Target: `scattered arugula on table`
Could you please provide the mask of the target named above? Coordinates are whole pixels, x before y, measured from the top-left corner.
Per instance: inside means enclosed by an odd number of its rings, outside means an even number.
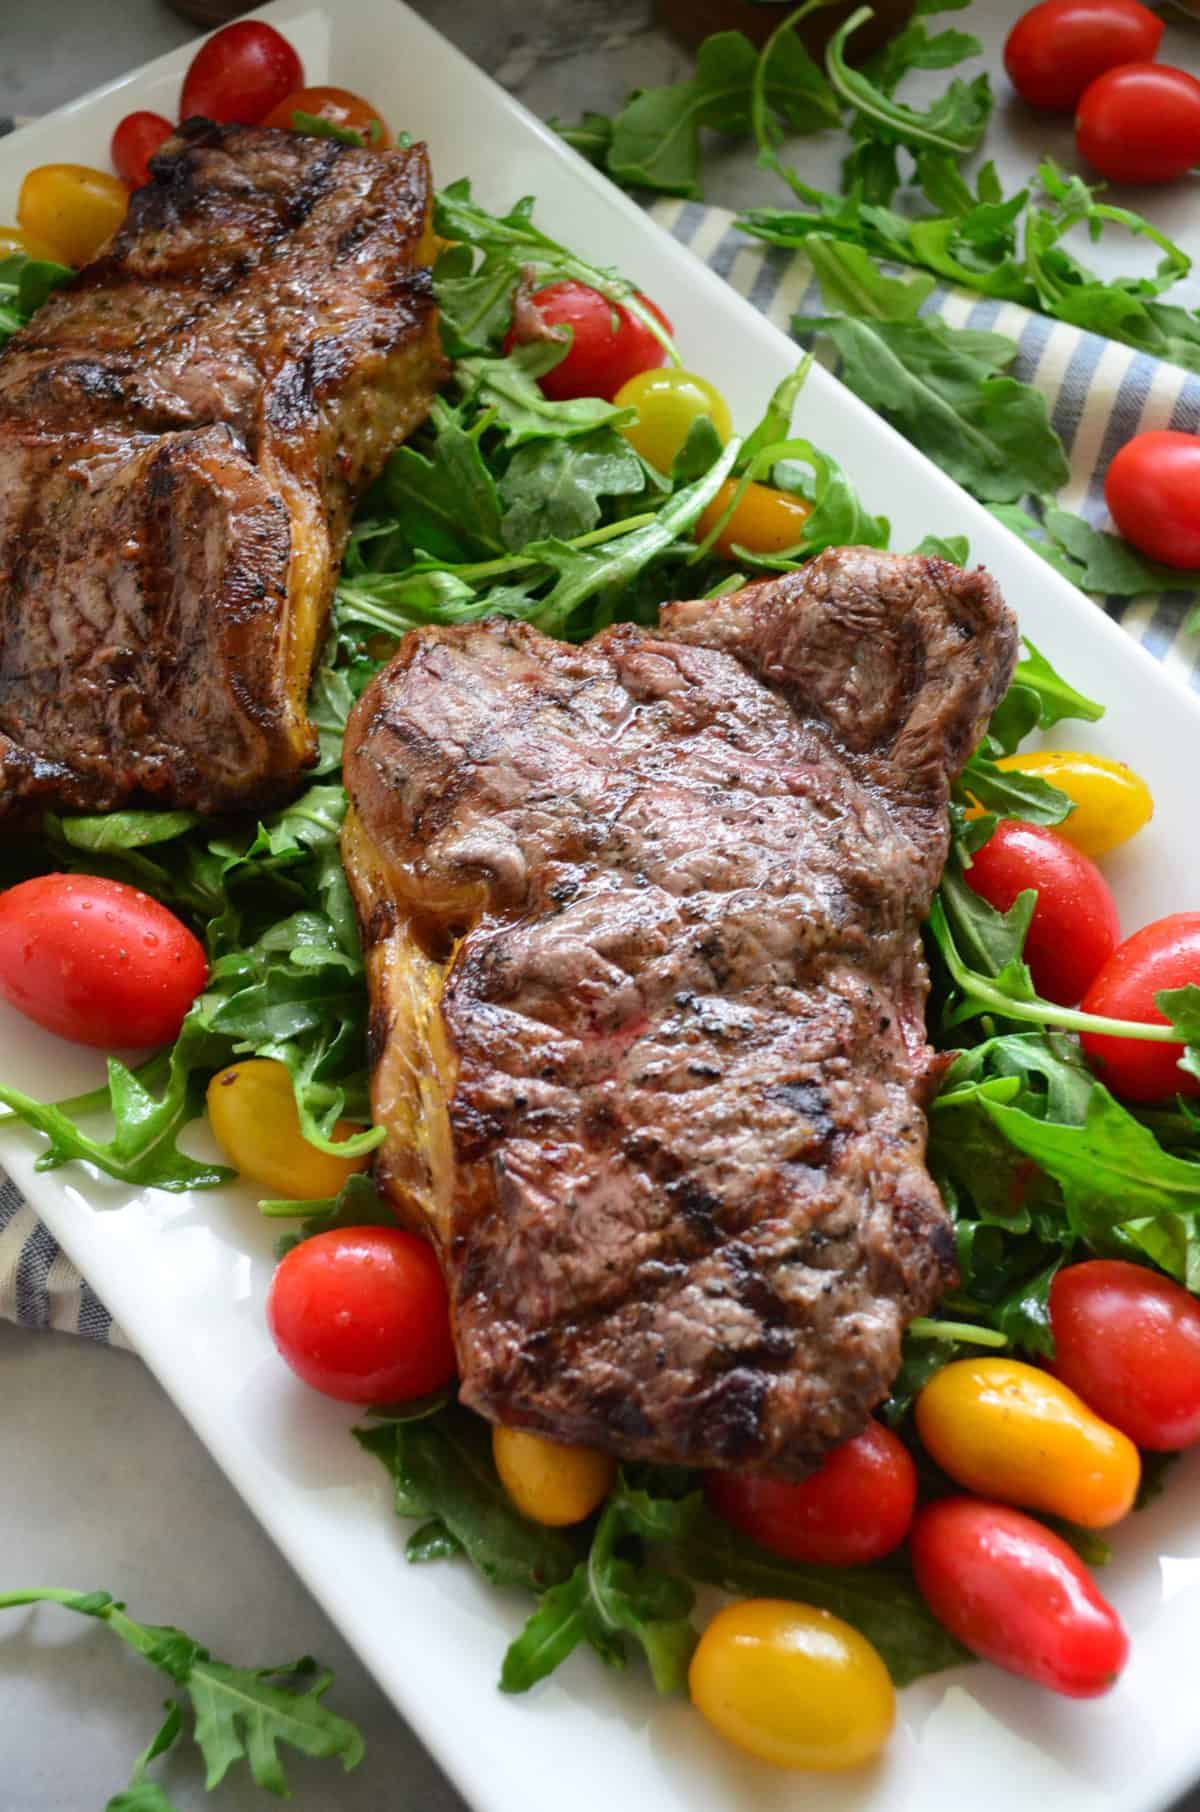
[[[953,77],[929,107],[919,112],[896,97],[903,79],[915,70],[950,70],[983,48],[973,35],[953,29],[930,32],[926,18],[956,7],[933,0],[858,69],[847,63],[846,48],[871,11],[861,7],[832,34],[822,77],[793,30],[818,5],[810,0],[782,22],[758,54],[740,33],[718,33],[702,43],[691,82],[639,92],[613,120],[592,111],[576,128],[556,123],[561,134],[623,186],[699,198],[705,128],[755,139],[761,163],[788,185],[797,206],[747,208],[736,222],[746,234],[781,248],[804,250],[820,282],[826,315],[792,322],[798,335],[823,332],[838,352],[842,380],[1042,554],[1061,574],[1091,594],[1127,597],[1160,590],[1200,590],[1200,575],[1161,567],[1051,501],[1069,475],[1065,452],[1038,389],[1004,374],[1017,352],[1012,340],[949,327],[918,312],[939,281],[1027,307],[1200,372],[1200,314],[1161,299],[1191,268],[1185,252],[1135,211],[1100,200],[1101,189],[1043,159],[1027,186],[1006,197],[992,163],[983,163],[970,185],[961,166],[982,144],[993,103],[987,76]],[[782,153],[786,135],[841,125],[851,141],[837,194],[810,185]],[[1066,243],[1079,228],[1094,240],[1114,230],[1149,243],[1161,254],[1154,272],[1100,279]],[[792,65],[801,70],[791,109],[780,106],[777,92]],[[904,279],[897,265],[920,273]]]
[[[358,1728],[322,1703],[333,1676],[308,1656],[286,1664],[256,1669],[236,1668],[213,1658],[206,1649],[176,1627],[137,1623],[107,1591],[83,1592],[46,1588],[0,1594],[0,1610],[48,1602],[100,1621],[146,1662],[165,1673],[181,1696],[169,1699],[163,1724],[135,1763],[129,1786],[107,1802],[106,1812],[172,1812],[172,1803],[160,1785],[146,1776],[149,1765],[175,1745],[184,1730],[185,1701],[191,1703],[191,1732],[206,1768],[206,1789],[216,1788],[236,1764],[244,1762],[256,1784],[279,1797],[288,1797],[289,1788],[279,1747],[284,1744],[314,1758],[339,1759],[346,1772],[358,1767],[365,1750]]]

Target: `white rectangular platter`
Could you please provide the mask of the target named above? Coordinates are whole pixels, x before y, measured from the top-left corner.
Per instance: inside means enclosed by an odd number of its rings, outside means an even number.
[[[735,1757],[684,1703],[659,1703],[639,1668],[617,1678],[582,1653],[526,1699],[505,1698],[495,1689],[500,1656],[529,1605],[485,1587],[459,1565],[408,1568],[383,1472],[348,1437],[349,1413],[299,1386],[276,1357],[262,1320],[273,1236],[244,1187],[182,1197],[127,1192],[76,1167],[35,1175],[39,1138],[9,1126],[0,1135],[0,1158],[81,1268],[284,1553],[478,1812],[680,1812],[963,1812],[1023,1812],[1041,1802],[1060,1812],[1158,1812],[1200,1775],[1200,1464],[1178,1468],[1166,1496],[1116,1534],[1116,1557],[1103,1582],[1133,1634],[1133,1661],[1117,1689],[1099,1703],[1071,1704],[982,1666],[936,1677],[904,1692],[897,1736],[876,1768],[846,1779],[779,1775]],[[396,0],[280,0],[262,11],[298,45],[310,81],[330,80],[368,95],[394,126],[428,139],[439,184],[468,173],[488,206],[536,192],[541,224],[596,261],[621,266],[674,318],[686,363],[718,383],[744,427],[797,357],[796,347]],[[1029,634],[1076,685],[1110,705],[1103,725],[1070,727],[1070,745],[1098,747],[1131,761],[1151,782],[1158,814],[1134,847],[1108,862],[1127,931],[1167,911],[1200,905],[1200,843],[1194,835],[1200,704],[1115,626],[819,368],[802,396],[802,432],[846,464],[869,507],[892,518],[896,548],[912,547],[926,532],[962,533],[999,580]],[[11,219],[24,170],[48,160],[105,164],[111,129],[126,111],[147,106],[173,116],[188,53],[180,50],[0,143],[0,219]],[[51,1099],[99,1080],[95,1060],[0,1011],[0,1077]]]

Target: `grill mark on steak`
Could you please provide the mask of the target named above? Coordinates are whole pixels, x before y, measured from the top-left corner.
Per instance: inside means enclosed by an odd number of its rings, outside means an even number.
[[[949,785],[1010,679],[1016,629],[990,579],[930,559],[843,548],[793,573],[718,599],[664,606],[658,633],[622,625],[574,648],[501,620],[411,634],[357,704],[347,733],[345,859],[364,929],[372,997],[388,1036],[373,1043],[375,1115],[388,1129],[378,1175],[404,1216],[427,1225],[448,1274],[464,1400],[493,1419],[635,1458],[768,1468],[795,1477],[860,1428],[896,1373],[904,1324],[933,1305],[954,1274],[954,1235],[924,1163],[926,1101],[944,1065],[924,1039],[926,976],[918,931],[947,856]],[[415,1102],[413,953],[439,922],[459,940],[440,968],[433,1024],[451,1053],[438,1096]]]
[[[354,503],[394,447],[424,416],[443,373],[431,279],[430,178],[424,146],[383,153],[289,133],[188,120],[152,163],[153,180],[132,197],[126,221],[100,256],[53,296],[0,354],[0,818],[34,819],[45,809],[99,811],[130,803],[191,806],[207,813],[281,798],[317,755],[304,701]]]

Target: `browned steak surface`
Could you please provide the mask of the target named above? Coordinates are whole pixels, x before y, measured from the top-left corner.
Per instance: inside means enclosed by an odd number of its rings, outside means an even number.
[[[923,1031],[927,978],[918,932],[947,855],[947,789],[1012,674],[1016,627],[990,578],[933,560],[851,548],[829,552],[798,572],[713,601],[666,605],[658,634],[619,626],[576,648],[502,621],[413,633],[357,705],[347,740],[347,863],[362,915],[374,1001],[376,1114],[391,1128],[380,1171],[402,1209],[429,1224],[450,1281],[464,1400],[490,1418],[633,1457],[804,1472],[825,1449],[857,1432],[896,1374],[903,1325],[935,1303],[954,1273],[952,1229],[925,1166],[925,1102],[940,1067]],[[429,1040],[428,1079],[415,1083],[414,1034]]]
[[[133,196],[126,221],[100,257],[53,297],[0,354],[0,813],[109,809],[127,800],[217,809],[279,795],[316,753],[304,697],[355,499],[395,444],[423,418],[442,370],[430,276],[430,176],[424,148],[374,152],[288,133],[190,121],[154,162],[154,181]]]

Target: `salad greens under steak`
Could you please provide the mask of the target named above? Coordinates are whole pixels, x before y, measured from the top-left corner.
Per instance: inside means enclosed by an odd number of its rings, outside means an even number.
[[[43,837],[5,839],[3,885],[43,868],[77,869],[131,881],[189,918],[205,935],[211,976],[173,1047],[134,1070],[110,1057],[107,1087],[52,1107],[0,1086],[0,1101],[47,1138],[41,1169],[81,1158],[127,1183],[176,1190],[217,1186],[232,1173],[183,1153],[177,1135],[201,1112],[206,1078],[234,1057],[253,1053],[287,1065],[308,1140],[343,1155],[373,1148],[365,1060],[366,987],[357,930],[337,841],[347,801],[339,779],[341,733],[354,700],[409,628],[503,613],[576,641],[617,620],[652,623],[662,600],[719,593],[756,572],[791,567],[828,545],[888,545],[889,523],[865,509],[843,469],[791,428],[808,361],[779,387],[752,433],[723,447],[707,419],[696,423],[668,478],[648,467],[618,431],[632,413],[595,399],[549,402],[536,381],[566,350],[546,341],[502,352],[516,286],[571,275],[628,304],[634,286],[556,244],[537,229],[529,199],[495,217],[459,182],[439,197],[437,293],[454,380],[419,432],[395,454],[358,513],[311,698],[322,754],[304,793],[259,823],[148,810],[48,820]],[[1087,1067],[1072,1033],[1110,1025],[1037,998],[1021,952],[1035,895],[998,914],[966,885],[963,874],[1000,815],[1054,825],[1072,809],[1067,796],[1034,776],[1001,770],[995,759],[1060,720],[1101,716],[1031,645],[955,793],[953,849],[928,928],[931,1040],[956,1054],[930,1115],[929,1163],[956,1223],[961,1284],[938,1315],[913,1323],[885,1418],[908,1438],[913,1394],[940,1365],[975,1346],[1042,1357],[1052,1351],[1046,1292],[1058,1266],[1091,1253],[1130,1256],[1200,1290],[1200,1117],[1185,1104],[1139,1113],[1120,1105]],[[967,1657],[924,1606],[903,1558],[857,1569],[794,1565],[758,1549],[709,1511],[694,1473],[643,1464],[627,1467],[598,1515],[574,1530],[544,1529],[517,1514],[494,1472],[487,1425],[447,1397],[375,1414],[356,1436],[389,1470],[398,1514],[418,1522],[407,1553],[418,1564],[463,1554],[489,1581],[533,1593],[537,1606],[503,1662],[502,1688],[524,1691],[585,1641],[612,1667],[640,1647],[660,1691],[682,1687],[695,1638],[689,1618],[697,1583],[825,1605],[867,1634],[900,1684]],[[689,532],[728,475],[763,479],[812,503],[802,541],[782,556],[740,555],[736,568]],[[334,1201],[263,1204],[266,1213],[301,1219],[301,1234],[392,1217],[361,1174]],[[1174,1027],[1120,1026],[1130,1036],[1188,1041],[1184,1066],[1200,1074],[1200,988],[1160,996]],[[0,270],[8,328],[38,301],[54,275],[11,259]],[[973,356],[999,369],[1008,355],[999,335],[972,336]],[[965,563],[964,539],[928,537],[921,550]],[[1091,1560],[1105,1554],[1097,1538],[1068,1531]],[[331,1138],[339,1119],[360,1123],[353,1144]],[[110,1617],[111,1605],[87,1601],[71,1607]]]

